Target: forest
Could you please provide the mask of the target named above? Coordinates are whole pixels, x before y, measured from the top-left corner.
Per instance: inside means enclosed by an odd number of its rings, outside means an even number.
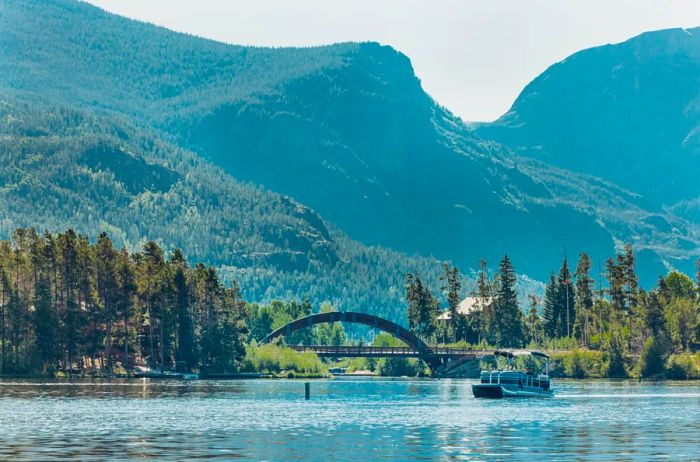
[[[93,114],[63,106],[31,104],[0,95],[0,239],[9,239],[17,228],[34,227],[58,233],[70,228],[92,240],[105,230],[116,247],[137,253],[151,239],[167,253],[179,248],[193,261],[204,262],[216,268],[223,282],[229,285],[237,281],[245,298],[267,303],[277,299],[291,299],[303,293],[317,306],[327,299],[340,309],[363,306],[391,319],[402,319],[403,280],[407,271],[419,271],[437,289],[440,269],[437,260],[427,257],[411,256],[381,247],[363,245],[329,223],[312,209],[290,198],[232,178],[193,153],[177,147],[117,117]]]
[[[578,378],[591,377],[663,377],[680,379],[700,377],[700,288],[697,283],[700,279],[700,261],[695,283],[689,276],[675,270],[659,277],[656,285],[648,292],[639,286],[632,245],[626,244],[622,253],[607,261],[595,280],[592,273],[593,264],[587,253],[581,253],[573,273],[565,257],[558,274],[550,274],[543,299],[531,294],[526,312],[519,306],[515,291],[516,277],[513,265],[507,255],[502,258],[495,276],[489,274],[486,262],[482,260],[475,295],[480,302],[480,308],[465,314],[457,311],[461,296],[461,283],[457,269],[445,264],[443,276],[443,292],[452,318],[449,323],[440,323],[437,318],[442,312],[437,299],[416,275],[409,274],[407,280],[408,321],[411,328],[425,338],[488,347],[527,347],[547,350],[553,353],[554,374]]]
[[[223,371],[234,369],[243,354],[246,337],[245,304],[236,285],[225,288],[214,269],[203,265],[189,267],[182,252],[177,250],[167,257],[159,246],[151,241],[145,244],[142,251],[134,254],[115,248],[106,234],[100,234],[94,243],[71,230],[55,235],[48,233],[41,235],[31,228],[16,230],[12,241],[0,241],[0,370],[5,374],[52,374],[58,371],[80,373],[112,370],[118,361],[121,368],[144,364],[175,370],[175,361],[188,370]]]
[[[135,365],[213,373],[241,371],[322,375],[329,366],[310,353],[298,353],[284,346],[304,344],[338,345],[373,341],[375,345],[394,346],[401,343],[385,333],[371,338],[369,331],[338,323],[295,332],[278,345],[258,345],[267,333],[293,320],[317,312],[337,309],[328,302],[317,308],[308,300],[262,304],[245,302],[237,282],[223,284],[216,269],[202,264],[189,265],[181,249],[166,253],[156,242],[148,241],[138,253],[116,248],[107,234],[101,233],[95,241],[69,230],[55,235],[21,227],[15,231],[11,240],[0,241],[0,373],[10,375],[98,374],[126,373]],[[657,285],[648,292],[638,286],[633,248],[627,244],[622,253],[606,261],[604,270],[594,280],[591,259],[583,252],[573,272],[565,258],[558,274],[551,275],[542,300],[532,294],[527,312],[520,306],[516,292],[517,275],[509,256],[504,256],[493,276],[483,259],[473,295],[480,305],[465,314],[458,309],[465,292],[465,280],[457,269],[445,263],[442,268],[442,294],[433,294],[417,274],[406,274],[406,325],[430,343],[486,347],[527,347],[549,350],[553,355],[554,374],[575,377],[643,377],[692,378],[700,376],[700,333],[699,288],[691,278],[675,270],[659,278]],[[416,360],[394,358],[375,360],[353,360],[345,364],[351,370],[364,369],[387,375],[418,375],[426,371]],[[448,321],[437,319],[444,312],[451,313]]]

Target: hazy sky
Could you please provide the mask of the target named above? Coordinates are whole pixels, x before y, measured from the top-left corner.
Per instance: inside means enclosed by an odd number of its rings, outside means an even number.
[[[94,4],[116,13],[181,31],[229,43],[274,46],[305,46],[347,41],[376,41],[393,46],[409,56],[424,87],[437,101],[468,121],[491,120],[505,112],[526,84],[551,64],[582,48],[622,41],[643,31],[673,27],[700,27],[700,2],[696,0],[421,0],[256,0],[244,1],[206,0],[89,0]]]

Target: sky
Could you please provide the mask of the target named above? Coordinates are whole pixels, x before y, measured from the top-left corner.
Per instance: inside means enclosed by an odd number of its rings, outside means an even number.
[[[308,46],[350,41],[375,41],[392,46],[409,56],[425,90],[440,103],[467,121],[491,121],[506,112],[525,85],[552,64],[581,49],[623,41],[644,31],[678,27],[700,26],[700,0],[454,0],[248,0],[89,0],[94,4],[114,13],[196,35],[232,44],[267,46]]]

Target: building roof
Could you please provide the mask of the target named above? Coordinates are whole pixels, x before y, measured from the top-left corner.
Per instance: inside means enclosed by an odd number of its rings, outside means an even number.
[[[457,310],[458,313],[465,315],[469,314],[473,312],[480,311],[486,306],[490,305],[492,302],[492,297],[487,298],[477,297],[467,297],[459,303]],[[439,320],[451,320],[451,315],[449,310],[445,311],[436,318]]]

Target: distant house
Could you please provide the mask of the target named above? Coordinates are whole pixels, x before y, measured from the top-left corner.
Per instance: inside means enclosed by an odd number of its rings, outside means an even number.
[[[480,311],[485,307],[491,304],[494,298],[490,297],[486,298],[478,297],[467,297],[459,303],[457,310],[458,313],[465,315],[475,312]],[[449,310],[447,310],[437,317],[437,321],[447,321],[451,319],[451,315]]]

